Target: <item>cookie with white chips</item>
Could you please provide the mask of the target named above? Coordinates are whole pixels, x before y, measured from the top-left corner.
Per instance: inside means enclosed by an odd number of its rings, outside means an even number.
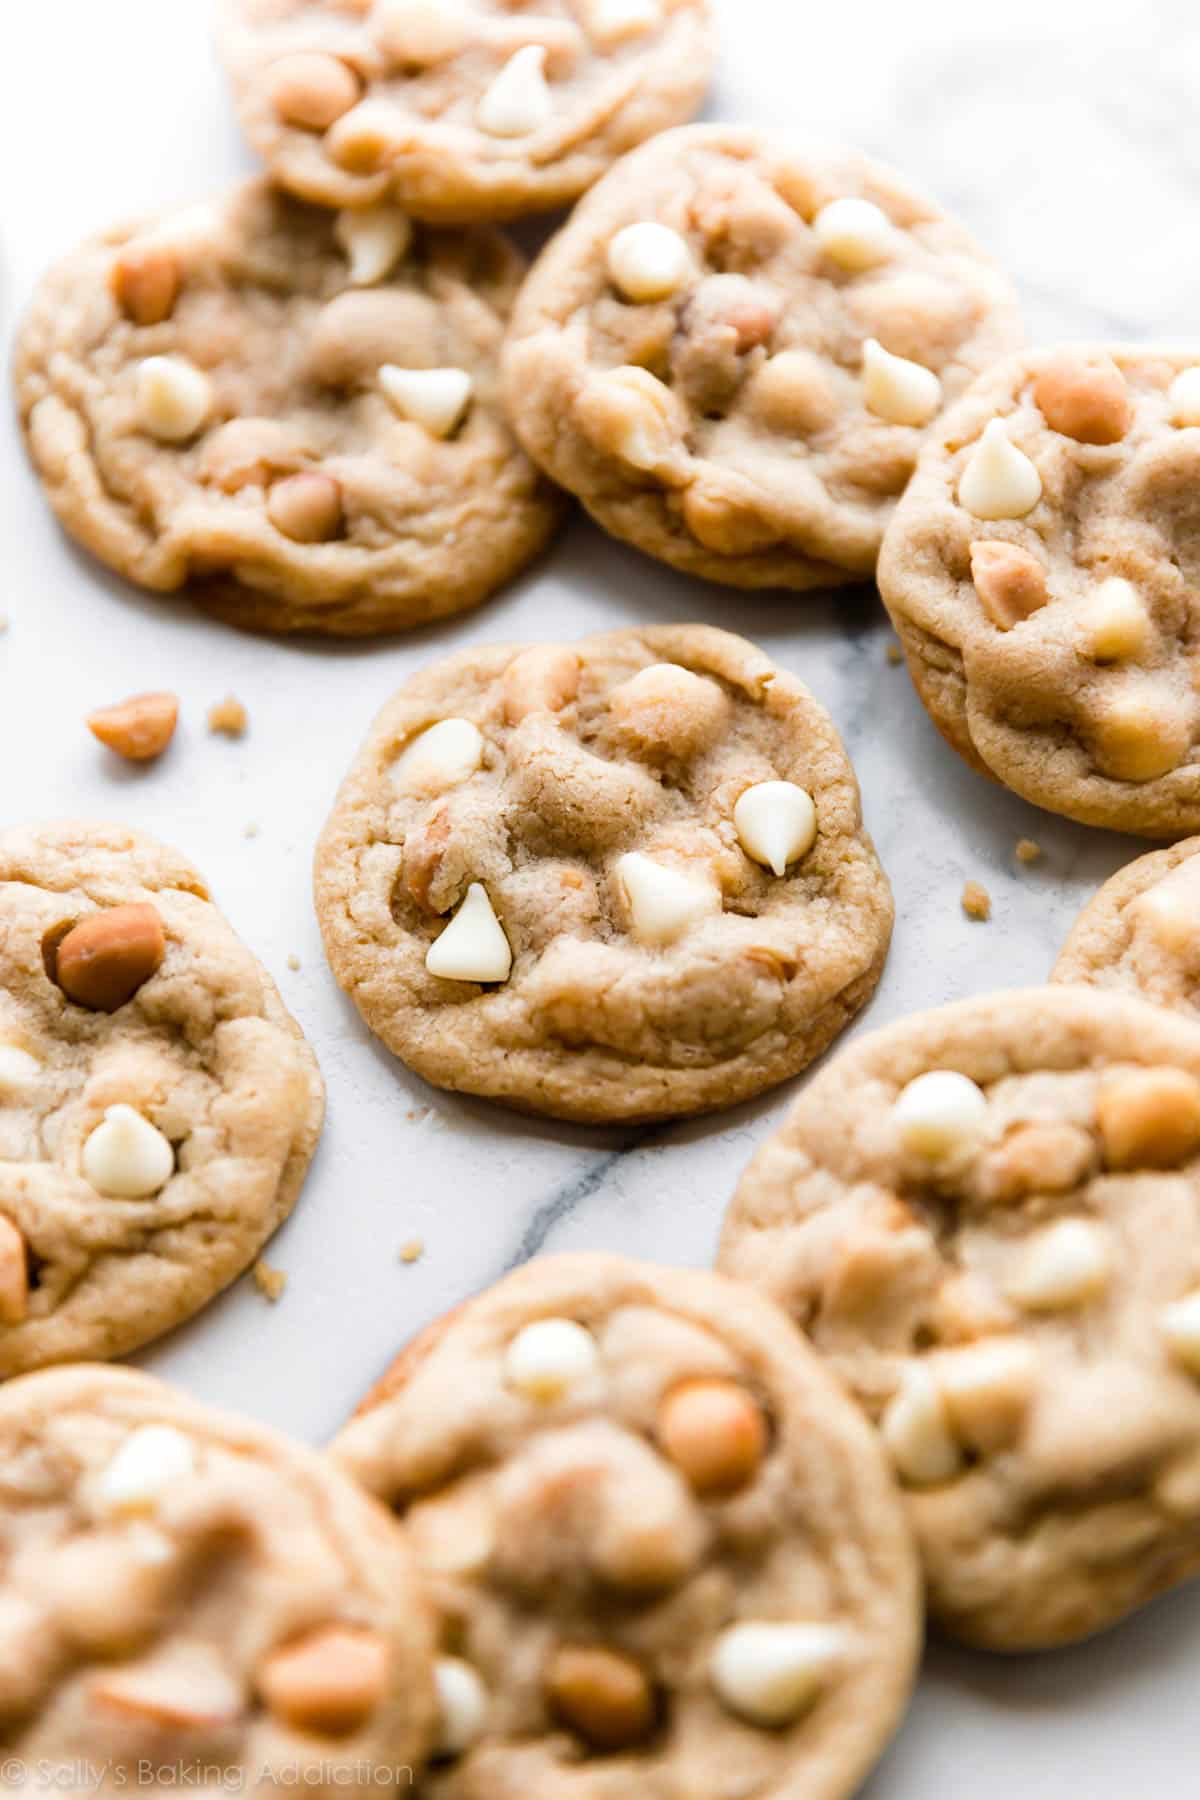
[[[790,1313],[877,1423],[903,1485],[925,1563],[931,1612],[950,1633],[987,1648],[1014,1651],[1053,1647],[1088,1636],[1200,1569],[1200,1025],[1135,998],[1066,985],[977,998],[903,1020],[860,1040],[821,1071],[747,1169],[725,1220],[718,1266],[766,1292]]]
[[[325,1097],[315,1058],[269,976],[219,913],[196,869],[176,851],[123,827],[64,822],[0,833],[0,1378],[49,1363],[123,1355],[186,1320],[246,1269],[295,1204],[320,1131]]]
[[[1195,347],[1070,346],[1014,357],[986,373],[934,431],[886,535],[878,579],[921,698],[947,741],[976,768],[1038,805],[1082,822],[1153,837],[1172,837],[1200,829],[1200,666],[1195,645],[1200,577],[1200,352]]]
[[[618,631],[567,645],[481,646],[435,664],[408,682],[381,713],[342,788],[317,849],[315,875],[317,911],[332,969],[372,1029],[414,1070],[435,1084],[568,1119],[599,1121],[660,1119],[734,1104],[799,1071],[848,1023],[876,986],[891,933],[892,894],[862,824],[857,781],[830,718],[800,682],[743,639],[701,625]]]
[[[443,233],[417,228],[393,206],[338,216],[295,200],[256,180],[207,205],[109,232],[66,257],[39,287],[18,337],[14,370],[18,403],[32,461],[63,527],[99,558],[139,585],[163,594],[181,593],[231,623],[265,631],[354,635],[400,629],[475,606],[522,568],[544,545],[559,516],[559,502],[519,448],[499,408],[498,359],[504,327],[524,267],[515,250],[491,230]]]
[[[892,172],[853,153],[806,151],[786,137],[723,124],[669,132],[625,158],[585,199],[534,265],[515,308],[504,359],[505,387],[513,423],[530,454],[610,532],[679,569],[734,586],[807,588],[872,576],[885,526],[936,420],[987,364],[1023,341],[1012,287],[961,226]]]
[[[1105,883],[1077,919],[1055,965],[1052,979],[1132,992],[1196,1019],[1200,1012],[1200,838],[1192,838],[1134,860]]]
[[[440,1615],[441,1738],[426,1783],[433,1800],[608,1800],[636,1793],[713,1800],[845,1800],[879,1757],[908,1699],[921,1639],[920,1578],[903,1508],[880,1447],[859,1412],[779,1311],[750,1290],[707,1273],[667,1270],[601,1254],[538,1259],[432,1327],[405,1352],[331,1447],[333,1458],[402,1519]]]
[[[625,151],[697,112],[711,75],[714,41],[708,0],[539,0],[532,6],[506,0],[222,0],[219,37],[243,129],[278,181],[305,198],[331,206],[361,207],[392,199],[419,217],[448,223],[510,218],[572,202]]]
[[[0,1741],[7,1794],[53,1791],[74,1800],[142,1789],[162,1794],[206,1770],[219,1791],[264,1796],[292,1786],[317,1795],[393,1795],[423,1764],[435,1725],[433,1618],[408,1548],[394,1523],[324,1458],[262,1427],[203,1406],[141,1373],[84,1365],[22,1378],[0,1389],[0,1507],[5,1553],[0,1585]]]

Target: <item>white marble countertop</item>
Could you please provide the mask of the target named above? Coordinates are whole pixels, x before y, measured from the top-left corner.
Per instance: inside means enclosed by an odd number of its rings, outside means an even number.
[[[715,1119],[653,1131],[610,1133],[544,1125],[427,1090],[370,1039],[325,967],[310,899],[311,847],[338,782],[379,703],[420,663],[471,642],[577,634],[628,623],[702,618],[748,634],[816,690],[844,734],[862,782],[867,820],[896,891],[899,922],[885,978],[859,1029],[969,993],[1043,979],[1077,907],[1138,845],[1044,816],[972,774],[937,740],[902,671],[886,662],[887,622],[869,590],[830,600],[740,595],[674,576],[575,520],[553,554],[507,594],[463,621],[381,645],[344,648],[254,640],[127,588],[69,549],[41,502],[6,407],[0,426],[0,598],[13,622],[0,647],[0,756],[4,821],[70,814],[123,818],[175,842],[198,861],[232,921],[272,969],[317,1049],[330,1087],[329,1125],[300,1206],[269,1252],[291,1281],[273,1309],[246,1283],[141,1360],[208,1399],[237,1406],[316,1441],[327,1435],[408,1334],[534,1251],[594,1246],[697,1265],[710,1260],[723,1207],[742,1166],[788,1105],[790,1089]],[[1194,226],[1200,143],[1193,119],[1200,72],[1200,18],[1193,1],[1011,0],[997,10],[924,0],[907,7],[802,6],[792,0],[716,0],[725,46],[712,116],[785,126],[858,145],[888,160],[962,216],[1017,277],[1034,337],[1185,336],[1200,317],[1200,258]],[[5,10],[5,102],[0,114],[0,340],[4,345],[41,266],[93,227],[208,190],[250,168],[209,43],[209,0],[43,0]],[[974,1800],[1117,1799],[1191,1767],[1195,1737],[1192,1671],[1200,1654],[1200,1591],[1169,1598],[1088,1648],[1012,1663],[934,1648],[909,1723],[867,1791],[872,1800],[923,1800],[968,1790]],[[165,685],[181,692],[184,724],[167,759],[147,773],[114,767],[82,728],[85,711],[133,691]],[[253,727],[240,744],[207,736],[204,710],[229,690],[246,701]],[[995,902],[990,924],[968,923],[958,905],[965,878],[983,880]],[[1041,864],[1019,868],[1012,851],[1022,835],[1044,846]],[[427,1248],[415,1267],[399,1263],[399,1246],[419,1236]]]

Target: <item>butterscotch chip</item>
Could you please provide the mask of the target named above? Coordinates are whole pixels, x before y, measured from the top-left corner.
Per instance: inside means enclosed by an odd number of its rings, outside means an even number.
[[[356,208],[391,199],[415,217],[452,223],[507,218],[569,204],[632,146],[692,116],[703,98],[714,56],[709,0],[581,0],[535,8],[461,4],[459,0],[354,0],[331,11],[318,0],[221,0],[219,38],[243,127],[277,181],[298,194],[327,206]]]
[[[970,999],[857,1038],[811,1081],[745,1173],[725,1220],[718,1265],[781,1304],[883,1430],[920,1544],[933,1616],[947,1633],[998,1651],[1044,1649],[1088,1636],[1200,1569],[1200,1486],[1165,1509],[1159,1495],[1164,1472],[1200,1458],[1200,1385],[1182,1377],[1168,1337],[1186,1331],[1200,1254],[1200,1024],[1123,994],[1062,985]],[[942,1138],[957,1121],[957,1155],[916,1159],[901,1130],[924,1083],[941,1108]],[[847,1287],[846,1272],[857,1265],[871,1276]]]
[[[1193,780],[1200,729],[1200,697],[1192,662],[1194,591],[1182,575],[1192,551],[1187,498],[1200,478],[1199,439],[1172,407],[1175,384],[1200,362],[1200,351],[1116,346],[1022,353],[992,365],[930,431],[918,467],[887,530],[879,565],[879,588],[908,657],[916,688],[943,736],[973,766],[1039,806],[1084,823],[1165,839],[1200,830],[1200,786]],[[972,495],[969,473],[990,442],[1012,460],[1009,504],[992,511]]]
[[[231,695],[209,707],[207,715],[207,723],[210,733],[235,737],[243,736],[248,728],[249,718],[247,710],[241,701]]]
[[[318,916],[332,969],[375,1033],[429,1082],[558,1117],[597,1121],[682,1115],[733,1103],[803,1068],[853,1016],[877,983],[891,926],[891,895],[861,824],[857,787],[832,723],[800,683],[745,641],[701,625],[608,633],[573,645],[489,646],[441,660],[408,682],[380,714],[339,795],[314,861]]]
[[[665,1398],[658,1411],[657,1434],[665,1451],[697,1492],[705,1494],[735,1492],[755,1478],[768,1444],[768,1428],[761,1409],[745,1389],[728,1381],[697,1381],[676,1389]]]
[[[0,1390],[0,1462],[9,1473],[3,1504],[5,1532],[19,1551],[20,1581],[10,1561],[3,1608],[6,1655],[0,1662],[0,1705],[5,1721],[8,1787],[21,1787],[13,1768],[74,1768],[81,1744],[104,1755],[74,1787],[105,1797],[171,1782],[165,1771],[205,1768],[218,1773],[220,1788],[267,1800],[287,1757],[287,1785],[329,1796],[345,1788],[377,1800],[394,1792],[396,1767],[422,1772],[435,1740],[434,1619],[406,1542],[392,1521],[328,1460],[248,1420],[208,1408],[148,1376],[123,1369],[77,1366],[6,1382]]]
[[[611,1255],[541,1257],[437,1323],[404,1352],[332,1445],[333,1457],[405,1524],[433,1596],[453,1618],[450,1659],[440,1666],[444,1731],[435,1780],[449,1794],[555,1795],[569,1766],[577,1783],[700,1800],[745,1800],[748,1768],[760,1793],[856,1792],[891,1733],[912,1681],[920,1608],[911,1538],[879,1442],[832,1376],[779,1314],[749,1290],[707,1274],[654,1268]],[[709,1486],[697,1459],[705,1417],[732,1452],[720,1483]],[[704,1399],[704,1416],[670,1419],[682,1396]],[[446,1395],[454,1395],[454,1427],[447,1431]],[[746,1433],[747,1406],[761,1423]]]
[[[991,899],[987,890],[977,881],[969,880],[964,886],[961,898],[962,908],[967,917],[979,922],[985,922],[991,918]]]
[[[266,973],[211,902],[202,876],[181,854],[124,827],[68,822],[0,832],[0,981],[6,1000],[0,1083],[6,1137],[0,1167],[0,1380],[54,1361],[101,1360],[131,1352],[181,1323],[248,1269],[296,1201],[322,1124],[323,1088],[313,1055]]]
[[[519,448],[498,396],[500,350],[525,263],[503,235],[481,225],[439,232],[418,226],[389,202],[343,217],[254,179],[195,208],[108,231],[72,252],[43,278],[18,335],[15,363],[17,401],[31,459],[63,528],[116,572],[155,594],[184,594],[212,614],[249,629],[349,636],[400,630],[476,606],[523,568],[549,540],[564,504]],[[345,60],[325,53],[283,57],[271,65],[293,110],[312,102],[314,129],[286,128],[323,156],[314,121],[352,95],[358,81]]]
[[[783,137],[729,125],[698,125],[662,135],[627,157],[590,192],[534,267],[516,306],[504,357],[504,386],[516,430],[530,455],[615,535],[684,571],[740,587],[821,587],[872,575],[884,528],[941,407],[957,399],[977,371],[1020,341],[1015,300],[1007,284],[961,227],[892,172],[857,156],[805,156]],[[643,312],[670,322],[654,365],[630,368],[631,318]]]
[[[92,712],[87,719],[88,727],[99,741],[126,759],[137,762],[152,760],[162,754],[173,737],[178,718],[179,703],[176,694],[165,692],[139,694],[117,705]]]

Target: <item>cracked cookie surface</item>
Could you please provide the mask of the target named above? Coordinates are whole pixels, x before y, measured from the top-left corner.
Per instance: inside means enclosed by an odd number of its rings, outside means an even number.
[[[1200,350],[1070,346],[1018,356],[989,371],[936,429],[887,533],[878,578],[919,694],[943,736],[975,767],[1037,804],[1080,821],[1153,837],[1174,836],[1200,828],[1200,621],[1194,599],[1200,580],[1196,501],[1200,471]]]
[[[295,1203],[320,1131],[325,1100],[316,1060],[269,977],[212,904],[200,875],[180,854],[123,827],[64,823],[0,833],[0,1377],[48,1363],[125,1354],[191,1316],[247,1268]]]
[[[441,0],[222,0],[219,35],[244,130],[277,179],[301,196],[326,205],[360,207],[390,197],[422,218],[451,222],[506,218],[570,203],[626,151],[666,128],[684,122],[698,109],[710,77],[715,43],[706,0]]]
[[[706,1273],[666,1270],[602,1254],[540,1258],[428,1329],[400,1358],[331,1447],[334,1458],[403,1519],[441,1618],[442,1755],[427,1779],[435,1800],[616,1800],[633,1792],[702,1800],[840,1800],[859,1785],[894,1729],[909,1693],[920,1643],[921,1601],[915,1551],[886,1461],[862,1417],[781,1314],[753,1291]]]
[[[770,1294],[801,1326],[881,1428],[907,1497],[925,1563],[931,1611],[952,1634],[994,1650],[1042,1649],[1099,1631],[1200,1568],[1200,1028],[1138,999],[1063,986],[982,997],[908,1019],[859,1040],[814,1080],[744,1175],[724,1225],[718,1266]]]
[[[414,677],[383,710],[341,791],[316,851],[317,912],[333,971],[375,1033],[427,1081],[560,1117],[592,1121],[658,1119],[733,1104],[793,1074],[823,1050],[867,999],[878,981],[892,928],[892,894],[862,824],[857,781],[830,718],[801,683],[743,640],[705,626],[623,630],[567,645],[489,646],[460,653]]]
[[[221,1790],[262,1796],[294,1784],[316,1794],[390,1794],[423,1759],[434,1723],[432,1619],[406,1544],[390,1519],[327,1461],[258,1425],[201,1405],[144,1374],[85,1365],[21,1378],[0,1390],[0,1497],[5,1553],[0,1595],[0,1733],[7,1793],[44,1792],[46,1769],[68,1800],[144,1787],[169,1792],[182,1770],[205,1771]]]
[[[1192,838],[1134,860],[1105,883],[1077,919],[1055,965],[1052,979],[1132,992],[1192,1018],[1200,1017],[1200,838]]]
[[[415,228],[392,207],[347,219],[305,205],[256,180],[204,205],[110,232],[70,254],[42,282],[18,336],[15,387],[31,458],[62,525],[94,554],[141,587],[186,596],[227,621],[253,629],[353,635],[400,629],[475,606],[526,564],[546,542],[561,508],[506,426],[498,401],[500,342],[523,267],[517,252],[493,231],[442,233]]]
[[[1022,341],[1011,287],[960,226],[885,169],[851,153],[809,154],[782,137],[722,125],[690,127],[665,135],[623,160],[580,205],[532,269],[515,309],[504,358],[505,387],[513,421],[530,454],[612,534],[687,572],[734,585],[804,588],[872,576],[885,524],[911,473],[931,420],[991,361]]]

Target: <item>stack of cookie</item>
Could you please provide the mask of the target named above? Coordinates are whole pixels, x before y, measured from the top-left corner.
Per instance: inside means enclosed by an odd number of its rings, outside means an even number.
[[[746,1172],[727,1216],[716,1275],[647,1267],[607,1253],[537,1260],[412,1341],[322,1457],[98,1360],[129,1353],[195,1312],[247,1267],[298,1197],[325,1105],[313,1051],[185,858],[131,830],[70,823],[0,834],[0,1376],[0,1665],[0,1743],[29,1774],[79,1758],[76,1792],[165,1791],[199,1768],[207,1790],[391,1793],[406,1780],[438,1800],[845,1800],[886,1747],[913,1685],[925,1607],[957,1638],[1011,1652],[1075,1641],[1200,1568],[1200,1048],[1194,838],[1126,869],[1080,919],[1049,986],[928,1012],[860,1040],[817,1076]],[[1189,514],[1200,436],[1200,352],[1024,351],[1013,290],[960,225],[886,169],[742,128],[693,125],[714,52],[705,0],[222,0],[221,37],[245,130],[271,172],[212,203],[105,234],[48,275],[19,338],[15,381],[31,455],[64,527],[129,579],[255,630],[352,635],[394,631],[477,606],[542,550],[573,493],[603,528],[683,572],[737,587],[816,588],[878,576],[921,695],[952,745],[1018,793],[1075,818],[1173,838],[1200,825]],[[373,1032],[427,1081],[559,1120],[673,1120],[757,1096],[819,1057],[872,996],[888,950],[894,908],[835,724],[803,684],[742,638],[700,623],[461,651],[422,671],[382,710],[317,846],[315,900],[331,968]],[[496,223],[584,197],[529,273]]]

